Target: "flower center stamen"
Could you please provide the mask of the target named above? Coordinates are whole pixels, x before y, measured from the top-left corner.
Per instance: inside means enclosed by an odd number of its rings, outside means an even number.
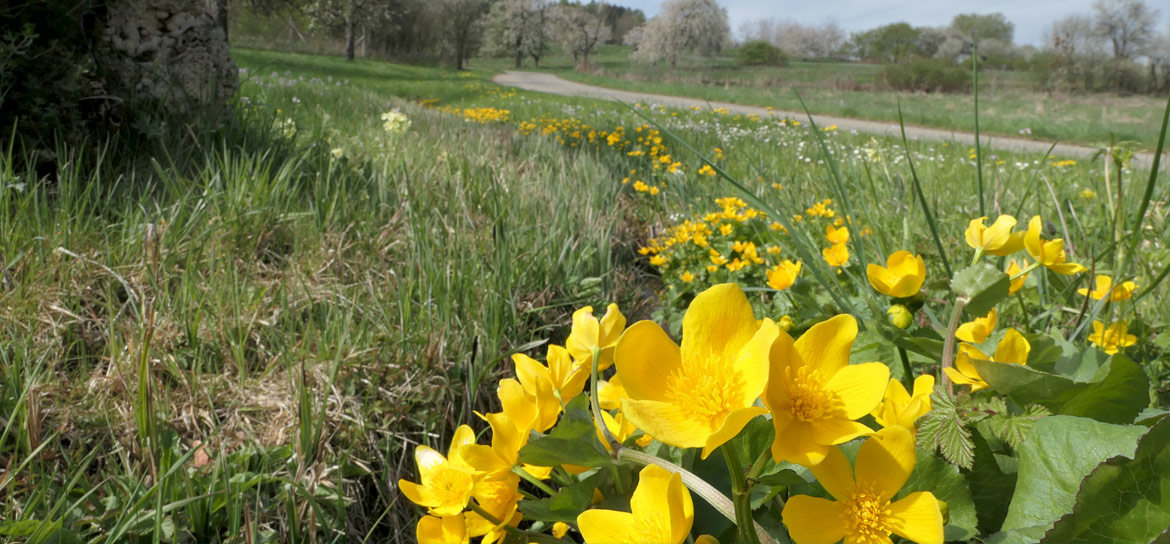
[[[685,412],[689,419],[703,423],[712,430],[721,426],[728,413],[735,408],[740,396],[739,385],[739,372],[724,362],[721,354],[709,353],[702,356],[684,359],[679,369],[668,377],[666,397],[671,403]]]
[[[871,490],[862,488],[858,491],[845,506],[844,515],[848,533],[852,537],[845,540],[863,544],[887,542],[892,531],[892,522],[889,500],[882,500],[879,495]]]
[[[788,383],[788,395],[791,400],[792,412],[796,420],[806,422],[818,420],[828,416],[833,403],[833,399],[830,393],[823,388],[818,376],[806,367],[797,368],[787,367],[785,371]]]

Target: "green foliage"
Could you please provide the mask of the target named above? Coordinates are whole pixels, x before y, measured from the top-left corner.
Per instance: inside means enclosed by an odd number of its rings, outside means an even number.
[[[1096,467],[1082,482],[1076,496],[1076,503],[1070,512],[1061,517],[1045,535],[1042,543],[1059,543],[1152,542],[1166,537],[1170,526],[1170,474],[1166,469],[1170,464],[1170,418],[1162,417],[1139,439],[1137,448],[1132,456],[1123,454],[1111,458]]]
[[[1021,405],[1039,404],[1057,414],[1081,416],[1111,423],[1131,423],[1140,411],[1149,405],[1149,388],[1147,375],[1136,363],[1119,354],[1097,370],[1093,378],[1087,382],[1077,382],[1065,377],[1040,371],[1024,365],[1005,364],[986,361],[973,361],[981,376],[997,391]]]
[[[952,291],[969,299],[965,308],[969,315],[983,317],[1001,301],[1008,296],[1009,278],[1004,272],[987,263],[979,263],[957,272],[951,282]]]
[[[1057,415],[1039,420],[1017,452],[1019,460],[1018,480],[1001,533],[994,536],[991,541],[999,544],[1037,542],[1055,521],[1073,508],[1081,482],[1098,464],[1116,455],[1131,456],[1139,437],[1147,432],[1147,428],[1139,426],[1124,426],[1098,422],[1087,418]]]
[[[519,508],[527,519],[539,521],[575,523],[577,515],[588,508],[600,478],[599,472],[594,474],[580,481],[563,487],[553,496],[538,500],[521,502]]]
[[[601,467],[613,464],[613,460],[597,436],[586,396],[581,395],[565,406],[564,414],[555,428],[547,436],[533,436],[525,447],[520,450],[520,462],[538,466],[554,467],[566,464],[590,467]]]
[[[779,48],[764,40],[755,40],[744,43],[736,52],[736,62],[741,65],[748,66],[786,66],[788,63],[788,55]]]
[[[946,541],[966,541],[978,534],[977,525],[976,506],[972,499],[970,490],[962,472],[956,466],[920,449],[914,470],[895,500],[918,491],[929,491],[939,500],[947,504],[948,520],[944,527]]]
[[[918,421],[918,443],[930,452],[938,451],[949,463],[968,470],[974,462],[974,447],[970,431],[965,427],[965,423],[959,408],[954,399],[948,395],[940,385],[931,396],[932,410]]]
[[[931,59],[917,58],[902,64],[889,65],[885,69],[884,74],[886,82],[891,88],[903,91],[910,91],[948,93],[964,93],[970,90],[971,73],[968,69],[940,59]]]

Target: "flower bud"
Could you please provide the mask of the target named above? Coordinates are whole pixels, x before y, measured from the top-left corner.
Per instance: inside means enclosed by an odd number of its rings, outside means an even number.
[[[893,304],[887,311],[889,322],[900,329],[906,329],[913,323],[913,315],[904,305],[898,304]]]
[[[793,320],[789,315],[785,315],[780,318],[778,324],[779,328],[785,332],[789,332],[796,326]]]

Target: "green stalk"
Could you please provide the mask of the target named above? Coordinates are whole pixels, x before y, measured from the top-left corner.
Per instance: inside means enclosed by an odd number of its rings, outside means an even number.
[[[949,393],[953,395],[953,385],[945,370],[953,366],[954,355],[955,351],[955,333],[960,324],[962,313],[969,300],[966,296],[959,296],[956,300],[952,315],[949,322],[944,344],[942,364],[940,371],[940,383]]]
[[[747,483],[743,460],[738,449],[729,442],[723,445],[721,449],[729,472],[732,488],[734,507],[736,520],[738,541],[748,544],[759,544],[758,534],[753,530],[754,520],[752,516],[750,488]]]
[[[972,61],[974,108],[974,130],[975,146],[977,162],[977,175],[979,198],[979,207],[981,216],[986,216],[985,204],[984,187],[982,172],[982,157],[980,137],[978,92],[977,45],[973,43]]]
[[[904,348],[898,345],[897,349],[901,362],[904,374],[902,382],[908,391],[913,392],[913,382],[914,380],[913,371],[906,352]]]
[[[907,159],[911,172],[913,184],[914,188],[919,200],[936,246],[943,262],[944,268],[948,277],[954,276],[944,247],[939,236],[936,223],[932,213],[923,193],[909,149],[908,138],[907,140],[900,103],[898,107],[899,121],[903,145],[903,150]]]
[[[563,541],[550,535],[523,530],[504,523],[504,522],[494,516],[473,501],[467,505],[470,510],[478,514],[490,523],[496,526],[501,526],[508,533],[515,536],[520,537],[522,542],[533,542],[562,543]]]

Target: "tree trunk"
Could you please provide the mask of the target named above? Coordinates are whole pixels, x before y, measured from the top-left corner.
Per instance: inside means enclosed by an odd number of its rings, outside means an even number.
[[[218,26],[223,30],[225,41],[227,41],[229,36],[228,11],[228,0],[209,0],[208,4],[209,12],[214,18]]]
[[[346,27],[345,31],[346,35],[346,46],[345,55],[346,61],[353,61],[355,57],[355,22],[356,0],[350,0],[348,4],[348,10],[345,23]]]
[[[539,69],[539,62],[540,56],[538,55],[532,55],[533,60],[534,62],[534,66]]]
[[[515,68],[521,68],[522,66],[523,56],[522,51],[518,50],[517,51],[515,58],[515,62],[514,64]]]

